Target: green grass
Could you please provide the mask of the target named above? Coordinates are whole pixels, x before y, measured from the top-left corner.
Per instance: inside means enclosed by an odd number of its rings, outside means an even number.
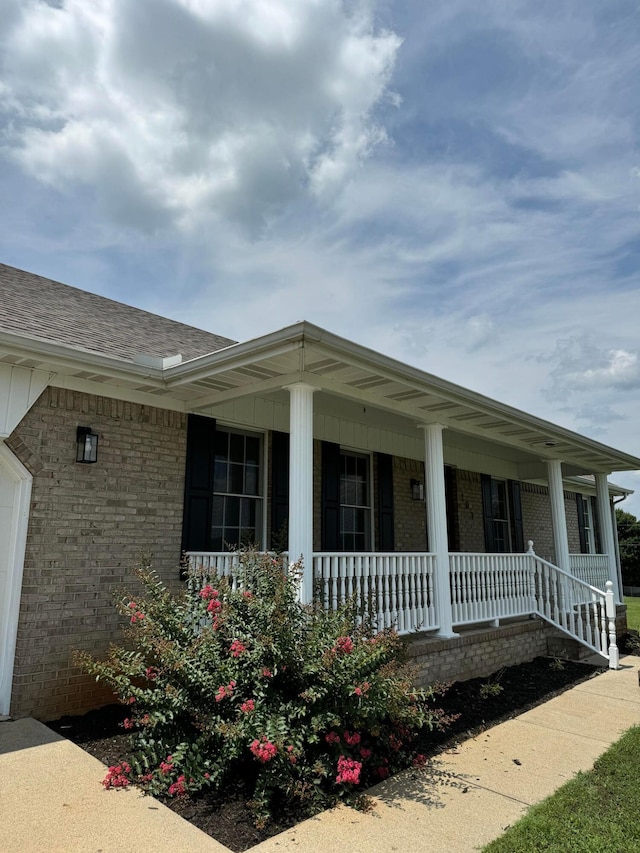
[[[517,823],[502,836],[484,848],[482,853],[638,853],[640,849],[640,725],[631,729],[603,755],[596,762],[592,771],[579,774],[550,797],[534,807]]]
[[[628,629],[633,630],[640,631],[640,597],[634,597],[624,596],[624,602],[627,607],[627,617]]]

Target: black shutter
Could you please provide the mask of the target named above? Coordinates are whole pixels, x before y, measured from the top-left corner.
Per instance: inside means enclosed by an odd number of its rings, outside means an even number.
[[[452,552],[460,551],[459,540],[459,521],[457,501],[457,483],[456,470],[449,465],[445,465],[445,499],[447,518],[448,550]]]
[[[524,541],[520,483],[509,479],[508,483],[511,517],[511,526],[512,550],[517,553],[524,553]]]
[[[271,460],[272,477],[271,490],[271,547],[276,550],[287,550],[287,544],[289,505],[289,454],[290,442],[288,433],[272,431]]]
[[[591,509],[593,521],[594,535],[594,540],[596,553],[603,553],[601,534],[600,520],[598,512],[597,500],[593,495],[590,499],[591,503]]]
[[[578,521],[578,526],[580,545],[580,552],[584,554],[588,552],[588,546],[585,531],[585,522],[583,502],[583,498],[581,494],[576,494],[576,501]]]
[[[491,553],[495,551],[493,520],[491,477],[482,473],[481,479],[485,541],[485,549],[487,553]]]
[[[182,541],[182,550],[206,551],[210,549],[210,534],[212,511],[213,485],[213,468],[216,421],[211,418],[189,414],[187,424],[187,445]]]
[[[322,441],[322,550],[329,551],[336,551],[341,550],[340,529],[340,445],[329,442]]]
[[[377,488],[378,520],[379,536],[378,551],[394,551],[394,506],[393,483],[393,456],[382,453],[376,453],[377,474],[378,478]]]

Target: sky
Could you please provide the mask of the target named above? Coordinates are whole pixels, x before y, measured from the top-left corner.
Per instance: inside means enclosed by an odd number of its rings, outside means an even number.
[[[305,319],[395,358],[640,457],[640,406],[640,8],[635,0],[445,0],[1,0],[0,62],[0,261],[243,341]],[[640,474],[618,473],[613,480],[638,492],[623,507],[640,516]]]

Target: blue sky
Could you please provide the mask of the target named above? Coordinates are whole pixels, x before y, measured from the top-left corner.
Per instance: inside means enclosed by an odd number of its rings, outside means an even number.
[[[0,52],[0,257],[4,262],[242,340],[305,319],[441,376],[640,456],[640,296],[639,7],[628,0],[520,1],[296,0],[4,0]],[[640,492],[640,475],[618,474],[615,480]],[[639,495],[626,505],[640,515]]]

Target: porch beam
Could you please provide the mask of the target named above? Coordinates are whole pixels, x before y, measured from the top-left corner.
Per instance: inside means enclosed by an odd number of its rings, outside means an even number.
[[[300,599],[303,604],[311,603],[313,595],[313,394],[316,388],[305,383],[295,383],[284,387],[290,393],[290,438],[288,552],[290,562],[302,560],[303,573],[300,589]]]
[[[437,607],[436,615],[439,625],[438,635],[447,638],[458,636],[453,630],[447,524],[444,463],[442,432],[445,427],[441,424],[420,424],[419,428],[423,430],[425,442],[425,496],[429,551],[435,555],[435,596]]]
[[[565,571],[570,572],[570,563],[568,537],[565,508],[562,472],[562,464],[560,460],[548,460],[547,465],[547,473],[552,522],[555,559],[557,566]]]
[[[602,544],[604,552],[608,558],[609,579],[612,581],[615,600],[617,604],[622,603],[616,556],[615,536],[617,536],[617,531],[614,535],[613,522],[609,495],[608,478],[607,474],[597,472],[595,476],[596,488],[596,496]]]

